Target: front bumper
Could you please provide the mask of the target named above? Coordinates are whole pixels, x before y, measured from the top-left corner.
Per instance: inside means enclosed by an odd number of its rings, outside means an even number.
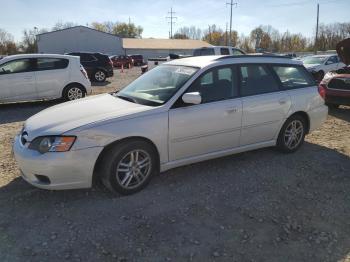
[[[70,189],[87,188],[91,187],[94,167],[96,161],[103,148],[101,147],[95,147],[79,150],[64,152],[50,152],[42,154],[34,150],[31,150],[21,144],[19,136],[16,136],[13,147],[15,158],[18,164],[22,174],[22,177],[29,183],[39,188],[55,190]],[[41,180],[40,176],[47,177],[49,182]]]

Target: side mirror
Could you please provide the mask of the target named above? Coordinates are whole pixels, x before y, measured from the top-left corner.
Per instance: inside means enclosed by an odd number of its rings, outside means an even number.
[[[202,100],[201,96],[199,92],[193,92],[189,93],[185,93],[182,97],[183,102],[187,104],[195,104],[193,105],[199,104],[203,101]]]

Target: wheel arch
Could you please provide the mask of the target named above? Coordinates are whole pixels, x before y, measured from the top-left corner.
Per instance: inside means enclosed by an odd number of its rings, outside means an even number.
[[[98,182],[100,174],[99,173],[99,168],[105,155],[107,154],[110,149],[119,144],[128,141],[136,141],[134,140],[142,141],[146,142],[152,146],[157,154],[156,155],[156,160],[158,165],[157,167],[159,170],[160,166],[160,158],[159,151],[156,145],[153,141],[148,138],[140,136],[131,136],[133,137],[129,137],[123,138],[119,140],[114,141],[106,145],[100,153],[95,163],[93,171],[92,184],[93,185],[94,185]]]

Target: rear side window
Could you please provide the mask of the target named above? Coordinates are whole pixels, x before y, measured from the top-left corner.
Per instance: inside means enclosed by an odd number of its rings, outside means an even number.
[[[240,90],[242,96],[246,96],[267,93],[272,92],[279,91],[279,84],[272,75],[269,70],[265,65],[260,65],[252,64],[250,65],[244,65],[240,67],[241,81]]]
[[[194,50],[194,56],[199,56],[214,55],[215,53],[213,48],[205,48],[201,49],[198,49]]]
[[[0,74],[11,74],[28,72],[33,71],[33,59],[18,59],[16,60],[10,61],[1,65],[0,66]]]
[[[234,49],[232,49],[232,54],[235,55],[243,55],[245,54],[241,51],[237,49],[232,48]]]
[[[229,54],[229,49],[227,48],[220,48],[220,51],[221,55],[229,55],[230,53]]]
[[[92,55],[90,54],[82,54],[80,55],[81,61],[82,62],[90,62],[98,60]]]
[[[39,71],[50,70],[54,70],[67,68],[69,61],[68,59],[49,58],[38,58],[37,61],[37,70]]]
[[[282,89],[287,90],[285,89],[290,89],[310,86],[315,84],[314,82],[308,75],[303,68],[299,67],[287,66],[272,66],[273,69],[276,73],[280,80],[282,84]]]

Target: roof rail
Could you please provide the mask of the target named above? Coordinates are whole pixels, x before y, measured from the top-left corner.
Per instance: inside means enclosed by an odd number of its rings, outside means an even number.
[[[291,58],[287,56],[275,55],[265,55],[267,54],[251,55],[248,54],[244,55],[229,55],[220,57],[214,60],[219,60],[235,58],[251,58],[249,57],[269,58],[286,59],[291,59]]]

